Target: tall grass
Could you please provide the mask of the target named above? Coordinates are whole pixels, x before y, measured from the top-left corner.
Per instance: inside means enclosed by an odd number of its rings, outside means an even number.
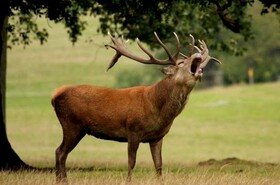
[[[205,90],[194,90],[185,109],[174,122],[169,134],[165,137],[163,147],[164,181],[167,184],[280,184],[279,166],[267,166],[266,162],[279,163],[280,139],[280,100],[279,96],[280,82],[249,86],[241,85],[229,87],[221,87]],[[7,110],[7,133],[12,146],[24,161],[31,165],[48,169],[40,171],[11,173],[13,172],[0,172],[0,184],[54,184],[54,172],[48,170],[54,168],[54,151],[61,141],[62,135],[60,126],[50,103],[50,97],[54,89],[63,84],[92,84],[112,87],[116,86],[115,78],[122,69],[135,70],[145,70],[145,68],[128,60],[122,59],[112,71],[106,73],[105,69],[114,54],[113,50],[106,50],[102,45],[109,42],[108,38],[101,36],[95,32],[94,21],[92,26],[74,47],[69,42],[62,26],[58,25],[51,25],[50,32],[50,39],[46,45],[40,46],[35,43],[25,49],[20,46],[15,46],[8,53]],[[100,140],[86,136],[68,157],[67,166],[70,170],[68,174],[70,184],[125,184],[127,156],[126,144]],[[157,184],[159,180],[155,178],[153,166],[148,145],[141,144],[139,148],[136,167],[132,184]],[[241,164],[233,163],[221,165],[216,163],[208,166],[198,166],[198,163],[212,158],[217,159],[223,159],[230,157],[236,157],[247,160],[262,162],[261,165],[250,165],[241,161]],[[130,45],[134,49],[140,52],[135,45]],[[85,42],[91,36],[92,42]],[[43,24],[47,24],[42,20],[38,19]]]

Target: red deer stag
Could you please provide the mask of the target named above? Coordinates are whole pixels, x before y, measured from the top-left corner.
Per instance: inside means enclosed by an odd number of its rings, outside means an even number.
[[[116,89],[87,85],[75,85],[63,86],[57,89],[52,96],[52,103],[63,130],[63,139],[61,144],[56,150],[56,175],[57,181],[66,180],[66,170],[65,163],[68,155],[86,134],[94,136],[97,138],[122,142],[128,142],[128,173],[127,180],[131,180],[132,171],[135,165],[137,149],[140,143],[149,143],[152,156],[158,177],[162,175],[162,158],[161,154],[163,138],[168,132],[174,120],[183,109],[187,101],[189,95],[196,83],[196,81],[201,79],[203,73],[203,69],[207,64],[211,60],[221,63],[216,59],[209,56],[207,47],[204,41],[200,41],[200,48],[194,45],[195,40],[190,34],[192,41],[189,56],[184,55],[180,51],[180,44],[176,33],[174,33],[177,44],[175,54],[172,54],[166,46],[158,37],[156,33],[154,33],[157,40],[168,55],[168,59],[164,60],[155,58],[152,54],[143,47],[137,38],[137,43],[142,50],[149,56],[148,60],[135,55],[128,50],[124,41],[110,35],[113,45],[105,45],[114,49],[116,53],[111,62],[108,69],[114,65],[122,55],[138,62],[146,64],[170,65],[162,71],[168,76],[152,86],[139,86],[122,89]],[[195,47],[197,53],[192,53]]]

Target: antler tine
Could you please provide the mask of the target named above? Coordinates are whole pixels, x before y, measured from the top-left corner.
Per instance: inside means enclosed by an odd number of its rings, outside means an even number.
[[[115,64],[122,55],[118,52],[115,46],[113,46],[117,44],[118,44],[118,40],[116,39],[119,37],[113,37],[110,32],[106,33],[110,36],[111,40],[114,45],[112,45],[108,44],[105,45],[106,48],[110,47],[116,50],[116,53],[110,63],[106,71],[107,71],[115,65]]]
[[[145,49],[138,38],[136,38],[136,41],[138,45],[142,50],[143,51],[152,59],[154,59],[154,56],[146,49]]]
[[[195,46],[194,47],[200,54],[202,51],[199,47]]]
[[[183,57],[186,58],[190,58],[184,54],[180,52],[179,54]]]
[[[210,60],[212,60],[220,64],[222,63],[217,59],[213,57],[212,58],[209,54],[209,51],[207,46],[204,40],[198,40],[200,44],[200,48],[202,49],[200,52],[202,56],[202,61],[203,61],[200,65],[201,68],[203,68],[207,65]]]
[[[162,47],[164,48],[168,55],[169,59],[172,62],[177,65],[176,62],[178,58],[178,56],[180,53],[180,42],[178,37],[176,33],[174,32],[173,32],[175,36],[176,40],[176,51],[174,55],[172,56],[168,49],[162,42],[159,38],[155,32],[155,35],[157,39],[161,44]],[[154,57],[147,49],[145,49],[138,38],[136,38],[136,41],[138,45],[142,50],[143,51],[153,60],[157,60],[160,61]]]
[[[208,52],[208,49],[206,43],[205,44],[204,40],[198,40],[200,44],[200,48],[202,49],[201,53],[202,55],[206,52]]]
[[[173,33],[176,39],[176,51],[174,55],[173,56],[173,57],[176,62],[180,53],[180,42],[178,37],[176,33],[174,31]]]
[[[192,41],[191,42],[190,44],[189,42],[190,47],[189,54],[189,56],[184,55],[186,54],[180,53],[179,54],[185,58],[188,58],[192,56],[194,48],[199,52],[201,53],[202,51],[202,49],[201,49],[195,45],[195,41],[194,37],[190,34],[188,35],[190,36]]]
[[[114,43],[114,38],[109,31],[107,33],[110,37],[112,42]],[[107,47],[110,46],[106,44],[105,46]]]
[[[159,38],[156,32],[154,32],[154,34],[157,40],[162,47],[163,47],[167,54],[170,61],[172,61],[175,65],[176,63],[176,59],[174,59],[169,50],[166,46],[164,43],[163,45],[163,43]],[[177,35],[174,36],[177,37]]]
[[[107,44],[104,46],[109,47],[110,47],[116,50],[116,48],[117,47],[113,46],[118,44],[119,43],[118,40],[118,36],[116,35],[117,36],[112,36],[112,35],[109,31],[107,34],[109,35],[113,44],[115,44],[113,45]]]
[[[188,36],[190,36],[192,40],[190,49],[189,54],[189,56],[190,58],[193,53],[193,49],[195,45],[193,44],[195,44],[195,40],[193,36],[191,34]]]

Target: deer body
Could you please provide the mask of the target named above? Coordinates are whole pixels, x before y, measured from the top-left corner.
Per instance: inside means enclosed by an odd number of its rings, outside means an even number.
[[[65,165],[67,156],[87,133],[97,138],[122,142],[128,142],[128,180],[130,180],[133,168],[135,166],[137,150],[140,143],[149,143],[154,164],[158,175],[161,175],[162,164],[161,151],[163,138],[168,132],[176,116],[180,114],[186,104],[189,94],[202,74],[202,66],[204,67],[208,61],[200,54],[195,54],[188,58],[176,60],[168,52],[169,56],[168,64],[175,62],[177,67],[172,66],[168,67],[165,72],[167,76],[159,82],[150,86],[139,86],[122,89],[114,89],[87,85],[63,86],[57,89],[52,96],[52,103],[63,130],[63,141],[56,151],[56,176],[58,181],[66,179],[66,169]],[[127,53],[114,37],[112,40],[116,45],[116,49],[112,46],[117,52],[110,66],[111,67],[116,63],[121,54],[131,58],[136,57]],[[136,60],[140,62],[148,62],[138,57]],[[178,57],[179,47],[177,44],[177,52],[174,56]],[[138,42],[142,50],[149,55]],[[157,59],[151,58],[152,62]]]
[[[172,76],[169,76],[153,86],[141,86],[123,89],[113,89],[95,86],[83,85],[62,87],[56,90],[53,96],[52,102],[59,119],[66,120],[61,124],[68,124],[64,127],[69,127],[69,122],[73,124],[77,133],[77,129],[86,134],[92,135],[98,138],[118,141],[127,143],[129,132],[136,132],[139,142],[149,142],[161,139],[168,131],[175,117],[180,113],[184,106],[187,99],[188,94],[192,88],[188,87],[183,91],[181,87],[176,87],[176,83]]]

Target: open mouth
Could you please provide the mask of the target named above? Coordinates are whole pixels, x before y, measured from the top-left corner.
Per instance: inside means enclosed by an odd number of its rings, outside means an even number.
[[[197,56],[199,57],[194,58],[191,65],[190,70],[193,75],[197,78],[201,78],[203,74],[203,68],[200,67],[200,65],[202,61],[202,60],[201,56]]]

